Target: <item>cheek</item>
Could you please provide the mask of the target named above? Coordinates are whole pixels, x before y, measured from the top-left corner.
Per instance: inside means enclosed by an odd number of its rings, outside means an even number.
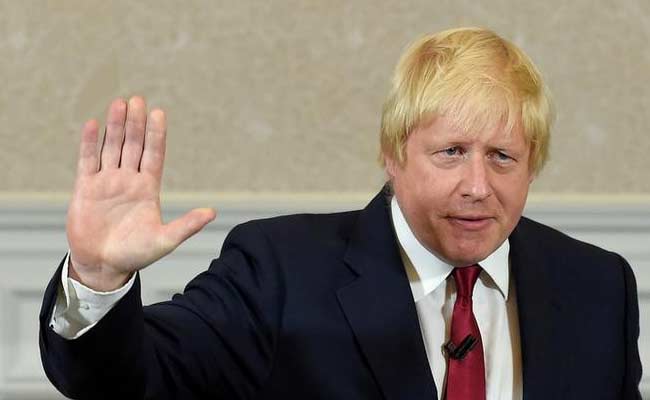
[[[412,197],[417,206],[419,213],[424,220],[428,220],[429,223],[438,224],[441,216],[447,214],[453,209],[454,197],[453,191],[449,190],[444,181],[436,179],[431,180],[425,180],[421,182],[420,186],[413,190]]]
[[[525,204],[527,198],[529,186],[530,184],[528,178],[522,178],[515,180],[503,180],[499,181],[495,188],[495,191],[498,197],[500,203],[505,213],[514,216],[519,216]]]

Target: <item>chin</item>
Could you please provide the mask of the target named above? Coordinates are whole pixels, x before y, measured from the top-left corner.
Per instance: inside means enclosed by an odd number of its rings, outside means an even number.
[[[473,265],[478,263],[488,257],[496,248],[491,251],[487,249],[478,248],[475,246],[461,246],[456,248],[452,251],[448,252],[448,257],[445,257],[450,264],[456,267],[463,267]]]
[[[483,258],[477,258],[475,259],[471,259],[461,260],[451,261],[449,262],[451,266],[456,267],[465,267],[475,265],[479,263]]]

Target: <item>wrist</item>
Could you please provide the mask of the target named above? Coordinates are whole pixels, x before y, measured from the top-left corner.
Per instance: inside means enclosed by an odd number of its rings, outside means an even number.
[[[110,292],[118,289],[124,286],[129,280],[133,273],[131,272],[127,272],[111,271],[105,268],[85,268],[80,264],[73,261],[71,256],[68,260],[68,277],[97,292]]]

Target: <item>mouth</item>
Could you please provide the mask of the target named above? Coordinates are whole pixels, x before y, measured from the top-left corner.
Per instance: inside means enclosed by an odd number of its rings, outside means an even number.
[[[452,215],[447,217],[447,220],[453,225],[462,229],[472,231],[478,231],[486,228],[490,226],[494,221],[494,217],[485,215]]]

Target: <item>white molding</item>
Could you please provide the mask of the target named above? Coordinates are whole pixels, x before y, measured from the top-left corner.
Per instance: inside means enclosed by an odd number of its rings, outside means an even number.
[[[0,201],[0,275],[0,399],[62,399],[47,382],[41,369],[37,341],[37,318],[43,290],[55,268],[67,249],[65,237],[65,203],[54,204],[50,202],[8,200]],[[640,343],[642,358],[647,371],[650,367],[650,202],[640,201],[573,201],[541,200],[537,198],[530,202],[524,214],[578,238],[617,252],[626,257],[634,269],[638,283],[642,327]],[[244,196],[221,197],[217,220],[206,227],[203,232],[187,241],[173,253],[143,273],[143,296],[145,303],[161,300],[178,290],[193,276],[202,271],[217,253],[227,232],[235,225],[246,220],[296,212],[328,212],[362,207],[370,198],[359,195],[339,197],[330,194],[321,196],[248,198]],[[168,220],[183,213],[190,208],[202,204],[194,199],[177,197],[165,207],[164,219]],[[650,396],[650,379],[648,372],[641,386],[645,396]]]
[[[165,191],[161,193],[162,202],[181,203],[187,204],[207,202],[229,206],[236,204],[242,204],[258,208],[261,203],[306,205],[311,208],[314,203],[332,204],[364,202],[376,195],[375,191],[342,192],[338,191],[309,191],[305,192],[289,191],[230,191],[226,192],[212,191]],[[587,205],[606,206],[614,204],[623,205],[637,205],[646,206],[650,205],[650,193],[636,193],[630,192],[612,193],[544,192],[534,191],[529,194],[528,203],[558,206],[574,205],[583,206]],[[31,191],[0,191],[0,208],[15,206],[33,205],[40,207],[62,206],[67,203],[71,195],[68,191],[41,192]]]

